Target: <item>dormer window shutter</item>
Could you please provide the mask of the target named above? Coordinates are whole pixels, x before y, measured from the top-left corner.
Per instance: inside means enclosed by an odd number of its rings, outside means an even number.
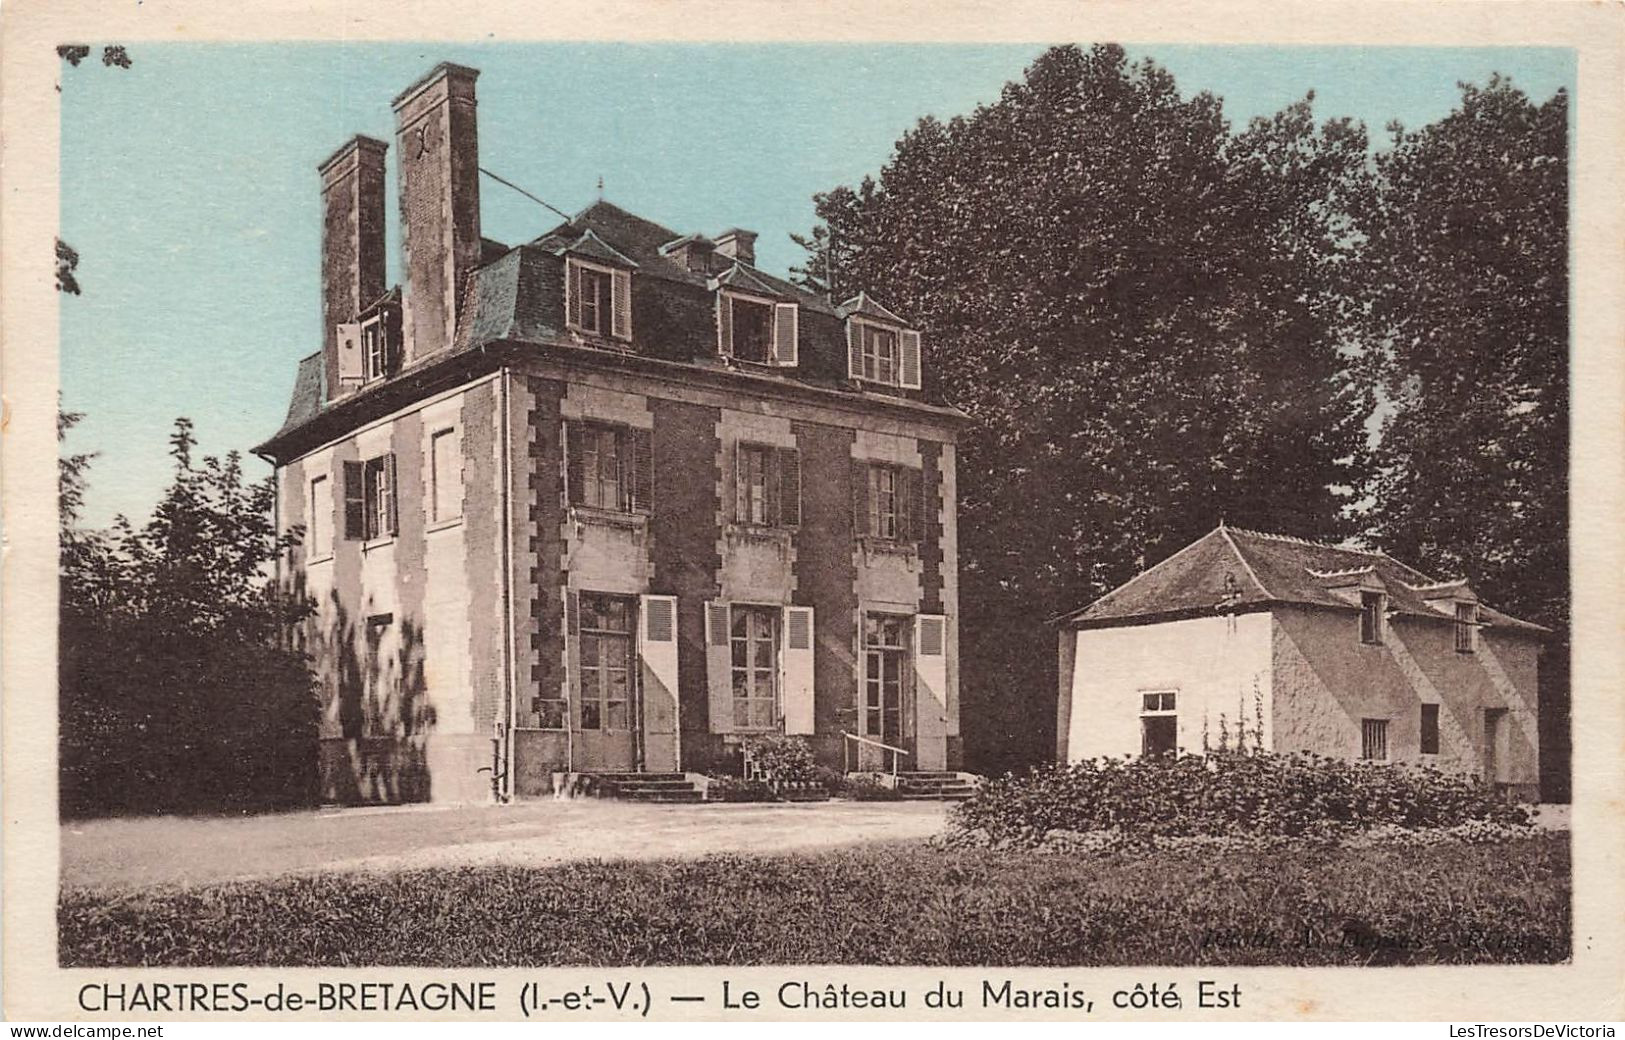
[[[718,352],[722,357],[732,357],[732,308],[728,297],[719,292],[717,297],[718,315],[719,341]]]
[[[774,363],[779,366],[795,368],[798,364],[798,345],[799,339],[798,322],[799,308],[798,304],[792,302],[775,304],[775,356]]]
[[[567,261],[567,323],[573,326],[580,327],[582,321],[581,308],[582,291],[581,280],[581,268],[579,264]]]
[[[900,333],[899,341],[900,345],[899,386],[906,389],[921,389],[921,350],[920,333],[912,330],[905,330]]]
[[[862,336],[861,326],[855,321],[849,319],[847,323],[848,367],[848,377],[855,379],[861,378],[863,371]]]
[[[364,358],[361,346],[360,323],[339,323],[335,330],[338,364],[338,373],[341,386],[347,381],[360,382],[364,377]]]
[[[630,292],[630,272],[617,270],[612,273],[612,337],[624,340],[630,340],[632,336],[632,318]]]

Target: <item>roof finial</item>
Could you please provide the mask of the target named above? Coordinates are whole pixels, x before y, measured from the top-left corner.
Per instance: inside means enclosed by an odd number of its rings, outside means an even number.
[[[599,174],[597,181],[597,197],[599,201],[602,201],[604,197],[604,180],[602,174]]]

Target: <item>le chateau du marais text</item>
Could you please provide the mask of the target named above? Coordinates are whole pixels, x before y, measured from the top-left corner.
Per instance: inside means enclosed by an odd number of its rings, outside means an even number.
[[[246,982],[208,985],[180,983],[86,984],[79,990],[80,1009],[93,1013],[150,1012],[242,1012],[252,1010],[279,1012],[499,1012],[503,1008],[494,982],[360,983],[318,982],[314,993],[304,994],[280,984],[259,994]],[[966,1006],[967,991],[940,982],[922,989],[868,988],[794,980],[756,990],[724,979],[714,1005],[729,1013],[773,1008],[802,1011],[866,1009],[957,1009]],[[982,1008],[1074,1010],[1092,1014],[1096,1002],[1084,990],[1067,982],[1047,988],[1023,988],[1010,979],[982,980],[977,994]],[[1124,1011],[1179,1010],[1191,1005],[1176,983],[1138,983],[1111,993],[1110,1006]],[[1241,987],[1202,979],[1196,984],[1194,1007],[1205,1009],[1240,1009]],[[662,994],[658,1001],[712,1004],[707,996]],[[589,1010],[604,1001],[548,1001],[567,1010]]]

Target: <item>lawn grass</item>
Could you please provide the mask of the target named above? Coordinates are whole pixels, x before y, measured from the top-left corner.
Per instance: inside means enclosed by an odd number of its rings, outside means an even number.
[[[479,867],[380,874],[334,873],[184,888],[62,891],[59,907],[60,960],[64,966],[385,965],[465,966],[828,963],[1004,965],[1548,963],[1570,957],[1570,881],[1568,836],[1550,834],[1497,844],[1352,849],[1302,844],[1268,851],[1114,853],[1095,857],[934,848],[914,841],[825,852],[642,862],[586,862],[549,868]]]

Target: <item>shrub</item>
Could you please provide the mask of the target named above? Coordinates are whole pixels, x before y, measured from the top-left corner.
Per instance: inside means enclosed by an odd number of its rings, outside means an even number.
[[[1516,828],[1529,824],[1528,811],[1502,801],[1467,778],[1448,775],[1434,769],[1355,763],[1304,753],[1289,755],[1221,753],[1170,758],[1094,759],[1067,766],[1049,766],[983,783],[973,798],[954,807],[949,820],[958,830],[982,832],[994,844],[1022,847],[1040,846],[1051,832],[1120,831],[1130,837],[1179,836],[1337,836],[1385,825],[1411,830],[1454,827],[1476,821],[1487,825]]]
[[[734,777],[722,777],[712,776],[708,781],[705,798],[709,801],[734,802],[779,802],[779,796],[767,783],[757,780],[747,780]]]
[[[842,796],[857,801],[889,802],[902,800],[902,795],[895,788],[886,786],[876,780],[864,777],[848,777],[845,782]]]
[[[762,779],[786,782],[810,782],[818,779],[817,767],[811,747],[803,738],[778,734],[767,734],[750,739],[743,745],[745,753],[759,767]]]

